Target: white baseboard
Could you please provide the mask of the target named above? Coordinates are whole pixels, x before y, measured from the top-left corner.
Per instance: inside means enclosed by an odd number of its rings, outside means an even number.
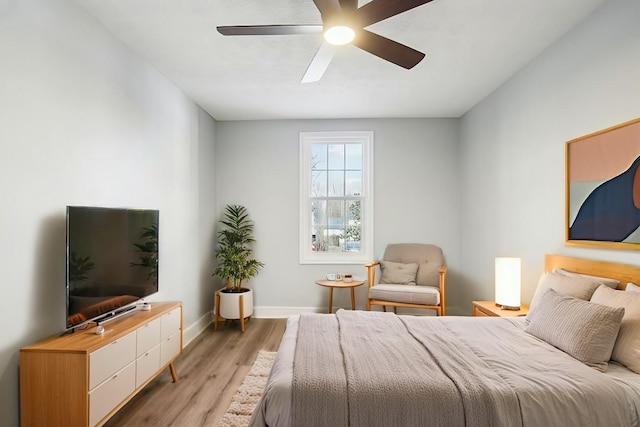
[[[184,329],[183,334],[183,348],[185,348],[198,336],[213,322],[213,317],[212,312],[207,312],[199,319],[191,325]]]
[[[287,318],[291,316],[306,313],[326,313],[327,308],[313,307],[254,307],[254,318]]]

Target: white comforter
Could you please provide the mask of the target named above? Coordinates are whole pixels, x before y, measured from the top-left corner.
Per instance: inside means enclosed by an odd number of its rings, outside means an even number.
[[[488,377],[487,382],[509,387],[515,395],[519,405],[519,424],[526,426],[637,426],[640,407],[640,382],[637,375],[617,366],[610,367],[609,372],[603,374],[583,364],[555,348],[523,331],[524,319],[448,317],[419,317],[406,316],[407,331],[404,339],[418,341],[428,354],[442,353],[441,358],[454,351],[459,357],[479,363],[477,373]],[[265,391],[252,420],[251,426],[292,426],[292,390],[293,368],[298,320],[290,319]],[[428,331],[430,327],[449,330],[451,337],[447,350],[429,348],[433,343],[408,330],[417,328]],[[459,422],[461,413],[451,419],[427,417],[415,425],[450,425],[455,417]],[[364,351],[363,358],[369,363],[374,363],[375,351]],[[427,395],[419,397],[426,402],[438,402],[439,396]],[[393,398],[389,398],[389,405],[380,412],[394,411]],[[315,354],[327,352],[328,348],[317,348]],[[398,370],[406,363],[398,360]],[[363,313],[365,317],[374,313]],[[350,396],[342,396],[347,401]],[[326,408],[327,412],[336,408]],[[443,360],[448,364],[452,360]],[[508,425],[503,422],[496,425]]]

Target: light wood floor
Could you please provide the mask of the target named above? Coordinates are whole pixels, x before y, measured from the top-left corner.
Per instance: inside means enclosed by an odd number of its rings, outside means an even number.
[[[177,383],[173,383],[168,369],[149,384],[135,397],[104,425],[109,427],[124,426],[212,426],[216,427],[260,350],[276,351],[286,326],[286,319],[252,319],[245,324],[245,333],[241,333],[238,322],[219,325],[218,331],[214,333],[212,325],[191,343],[177,360],[175,364],[179,379]]]

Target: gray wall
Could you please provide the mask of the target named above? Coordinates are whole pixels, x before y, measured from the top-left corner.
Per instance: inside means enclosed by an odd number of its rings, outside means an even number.
[[[100,27],[94,19],[70,2],[57,0],[24,0],[11,2],[3,1],[0,7],[0,201],[0,272],[0,293],[4,302],[0,315],[0,426],[18,426],[18,351],[20,347],[63,330],[65,325],[65,205],[85,205],[146,207],[160,209],[160,290],[154,300],[183,300],[185,326],[193,326],[187,333],[187,339],[196,334],[212,307],[213,282],[206,270],[211,271],[212,234],[214,221],[215,179],[213,174],[215,122],[163,76]]]
[[[466,299],[493,299],[493,259],[497,256],[521,256],[523,261],[522,300],[529,303],[543,269],[543,253],[555,253],[635,264],[640,262],[639,252],[568,247],[564,246],[564,161],[564,150],[566,141],[640,116],[640,3],[636,0],[612,0],[571,31],[463,117],[460,124],[461,157],[460,161],[462,206],[461,236],[463,283]]]
[[[359,276],[365,276],[365,266],[300,265],[298,248],[299,192],[299,131],[374,130],[374,252],[380,254],[389,242],[432,242],[442,247],[451,273],[449,305],[454,313],[460,297],[456,280],[460,264],[459,232],[457,228],[460,220],[457,119],[390,119],[385,120],[341,120],[218,122],[216,137],[217,212],[219,216],[226,204],[238,203],[246,206],[255,222],[256,258],[266,263],[266,267],[247,284],[255,289],[256,315],[267,316],[327,309],[328,291],[313,283],[330,272],[349,272]],[[348,292],[335,291],[334,306],[349,306]],[[356,289],[357,306],[364,307],[365,287]]]

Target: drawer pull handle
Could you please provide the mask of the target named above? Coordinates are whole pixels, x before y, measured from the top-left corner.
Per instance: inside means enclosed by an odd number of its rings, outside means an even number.
[[[115,374],[112,378],[112,379],[116,379],[118,376],[118,374]]]

